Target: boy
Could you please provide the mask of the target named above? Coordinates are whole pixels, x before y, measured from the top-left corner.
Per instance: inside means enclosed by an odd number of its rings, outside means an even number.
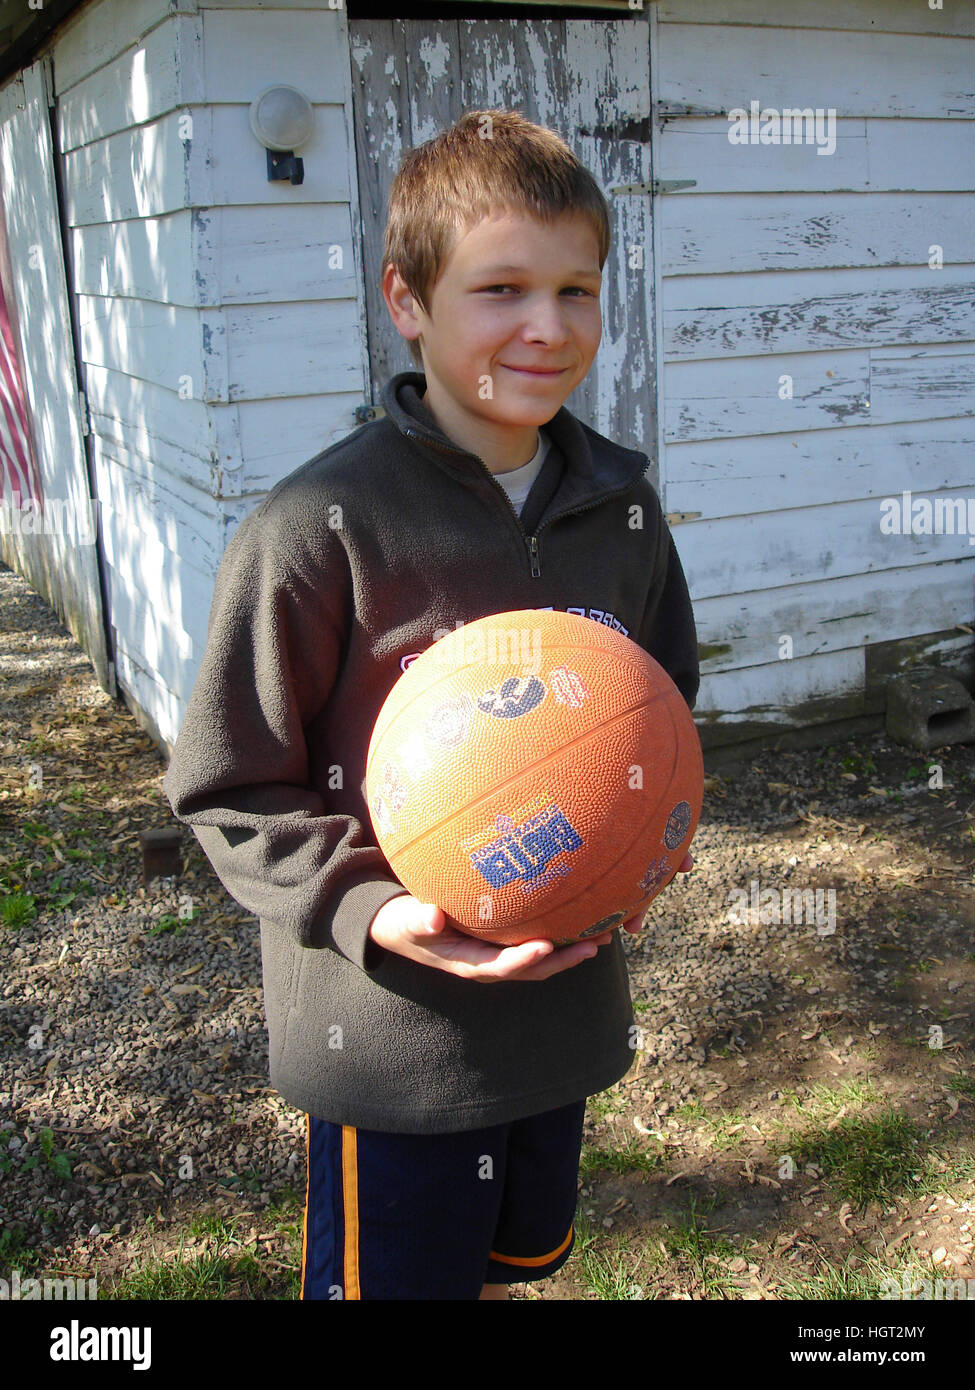
[[[302,1277],[302,1298],[504,1299],[507,1283],[554,1274],[571,1253],[585,1097],[615,1084],[632,1066],[630,998],[624,952],[617,932],[558,948],[548,941],[501,949],[460,933],[436,906],[420,904],[396,881],[373,839],[364,791],[365,751],[384,697],[411,659],[460,623],[519,608],[570,608],[624,631],[663,664],[692,708],[698,685],[695,629],[684,576],[642,454],[613,444],[578,422],[562,405],[592,365],[601,335],[600,282],[609,247],[608,209],[595,182],[558,137],[513,112],[468,112],[454,127],[406,156],[391,189],[382,285],[387,307],[422,372],[399,373],[382,392],[386,417],[362,427],[281,481],[236,530],[217,573],[205,653],[164,786],[176,816],[192,826],[225,887],[260,920],[271,1083],[308,1115],[308,1173]]]

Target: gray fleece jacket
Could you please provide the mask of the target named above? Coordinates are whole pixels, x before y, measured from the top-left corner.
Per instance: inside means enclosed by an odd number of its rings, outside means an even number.
[[[569,609],[623,631],[663,664],[692,709],[699,684],[696,633],[685,578],[642,453],[615,445],[581,423],[564,407],[544,426],[552,444],[520,515],[483,461],[449,441],[423,404],[424,375],[408,371],[393,378],[382,393],[386,416],[363,426],[283,479],[238,527],[223,555],[212,596],[207,643],[163,786],[175,816],[193,830],[228,893],[260,919],[271,1084],[295,1106],[332,1122],[392,1132],[439,1133],[494,1125],[561,1106],[613,1085],[633,1063],[629,984],[619,934],[593,958],[546,981],[483,983],[457,978],[378,948],[366,934],[382,903],[404,891],[376,844],[365,800],[365,757],[377,713],[408,661],[456,626],[492,613],[534,608]]]

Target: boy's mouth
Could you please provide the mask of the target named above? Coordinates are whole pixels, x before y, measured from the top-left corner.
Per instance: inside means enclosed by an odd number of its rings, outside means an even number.
[[[550,376],[552,377],[563,374],[569,368],[561,368],[557,369],[545,368],[516,367],[505,364],[500,364],[507,369],[521,374],[537,376]]]

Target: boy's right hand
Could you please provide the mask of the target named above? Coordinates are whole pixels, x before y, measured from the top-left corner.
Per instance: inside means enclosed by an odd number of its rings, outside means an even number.
[[[466,934],[449,924],[445,912],[435,905],[421,903],[411,895],[402,894],[388,900],[375,915],[369,927],[368,936],[384,949],[418,962],[467,979],[483,982],[544,980],[595,955],[597,950],[611,940],[613,931],[557,949],[550,940],[534,940],[515,946],[498,946]]]

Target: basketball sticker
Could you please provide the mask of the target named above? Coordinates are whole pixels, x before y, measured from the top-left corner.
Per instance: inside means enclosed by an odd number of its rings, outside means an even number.
[[[381,779],[378,794],[388,806],[390,812],[398,812],[402,807],[406,799],[407,791],[398,768],[390,762],[385,762],[381,770]]]
[[[563,665],[552,670],[549,675],[549,680],[555,700],[560,704],[566,704],[574,708],[579,708],[590,693],[578,673]]]
[[[440,747],[450,750],[455,749],[463,743],[467,737],[474,709],[473,700],[469,695],[463,694],[443,700],[435,706],[426,720],[425,732],[429,740]]]
[[[385,802],[378,794],[372,802],[372,809],[376,824],[382,836],[387,836],[392,834],[394,827]]]
[[[430,757],[427,752],[425,742],[420,732],[417,730],[412,732],[406,740],[397,747],[396,751],[404,766],[405,771],[413,781],[419,780],[432,766]]]
[[[653,860],[648,867],[644,875],[639,882],[639,887],[644,894],[651,892],[661,881],[669,871],[671,866],[667,857],[660,857]]]
[[[686,836],[691,821],[692,813],[690,804],[686,800],[678,803],[671,812],[666,825],[663,836],[663,841],[666,847],[671,850],[677,849]]]
[[[471,863],[492,888],[501,888],[519,879],[526,883],[536,880],[544,871],[551,860],[561,853],[576,851],[585,842],[554,801],[519,826],[508,817],[498,817],[495,824],[502,833],[494,840],[470,854]]]
[[[517,718],[529,712],[538,706],[545,697],[546,688],[543,682],[535,675],[527,678],[511,676],[506,678],[499,687],[487,690],[480,695],[477,701],[478,710],[498,718]]]
[[[580,940],[597,935],[619,924],[623,920],[624,914],[621,910],[604,918],[582,931],[576,939]]]

